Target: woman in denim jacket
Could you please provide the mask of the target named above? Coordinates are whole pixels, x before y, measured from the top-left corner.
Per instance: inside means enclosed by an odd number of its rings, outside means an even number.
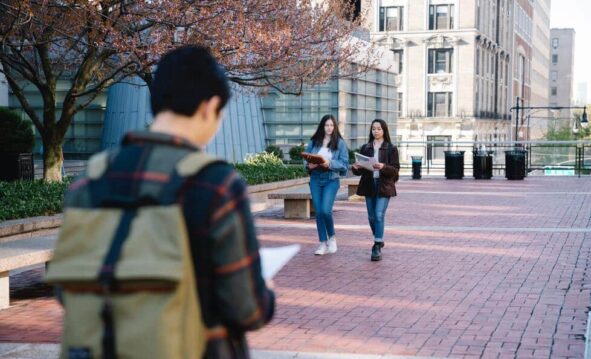
[[[337,248],[332,210],[335,199],[340,186],[339,177],[347,175],[348,165],[348,151],[345,142],[340,134],[335,116],[325,115],[321,120],[316,131],[307,146],[306,152],[321,155],[326,161],[319,165],[304,162],[306,168],[310,173],[310,189],[316,214],[316,222],[320,245],[314,254],[321,255],[337,252]]]

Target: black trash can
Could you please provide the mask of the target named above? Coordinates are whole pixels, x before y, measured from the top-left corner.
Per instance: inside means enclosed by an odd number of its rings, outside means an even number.
[[[412,162],[412,179],[421,179],[422,160],[422,156],[411,156]]]
[[[12,181],[21,179],[24,180],[33,180],[34,178],[33,153],[0,153],[0,181]]]
[[[526,157],[527,151],[520,149],[513,149],[515,150],[505,151],[505,156],[506,178],[509,180],[523,180],[526,175]]]
[[[492,179],[493,162],[492,151],[473,151],[473,175],[475,179]]]
[[[448,179],[462,179],[464,176],[464,151],[444,151],[445,157],[445,177]]]

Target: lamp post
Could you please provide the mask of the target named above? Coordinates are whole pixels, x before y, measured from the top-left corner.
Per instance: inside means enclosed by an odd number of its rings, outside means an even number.
[[[579,179],[584,168],[584,149],[582,144],[579,141],[577,144],[575,156],[575,169],[578,174]],[[584,129],[588,127],[588,120],[586,111],[585,107],[581,116],[577,119],[575,119],[573,128],[573,132],[576,136],[579,132],[579,128]]]
[[[587,128],[589,123],[588,120],[586,110],[586,106],[585,108],[584,106],[582,115],[577,119],[575,120],[573,128],[573,133],[576,134],[579,132],[579,128],[583,129]]]
[[[517,96],[516,101],[516,106],[510,108],[510,111],[516,110],[515,136],[515,142],[518,138],[519,114],[520,110],[555,110],[557,111],[565,109],[576,109],[583,110],[582,115],[575,121],[575,125],[573,128],[574,131],[576,127],[576,132],[578,132],[577,124],[582,128],[588,127],[588,119],[585,106],[520,106],[520,100],[522,104],[524,100]],[[530,113],[528,116],[532,114]]]
[[[575,121],[575,125],[573,128],[573,132],[577,133],[578,129],[577,125],[585,129],[588,125],[588,120],[585,106],[520,106],[520,101],[522,105],[524,100],[516,96],[516,105],[510,109],[511,111],[516,110],[515,135],[515,142],[518,140],[519,120],[519,116],[520,110],[552,110],[575,109],[582,109],[583,111],[582,115]],[[506,170],[511,169],[511,172],[520,174],[514,179],[522,179],[521,174],[525,172],[525,161],[519,158],[525,158],[525,153],[528,153],[522,149],[518,149],[517,143],[515,143],[515,149],[512,153],[506,153]],[[582,160],[582,148],[577,147],[576,161],[580,164],[577,166],[581,166]],[[528,123],[531,113],[531,111],[528,115]],[[579,167],[579,177],[580,175],[581,167]],[[509,159],[511,162],[511,166],[509,166]],[[508,174],[506,178],[510,178]],[[528,131],[529,129],[529,122],[528,124]]]

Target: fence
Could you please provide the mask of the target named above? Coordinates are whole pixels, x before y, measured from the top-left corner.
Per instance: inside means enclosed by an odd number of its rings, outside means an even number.
[[[464,156],[465,169],[472,170],[472,150],[486,150],[493,155],[493,171],[497,174],[503,173],[505,169],[505,151],[518,149],[527,151],[526,173],[544,175],[589,175],[591,171],[591,140],[580,140],[578,141],[506,141],[502,142],[484,141],[402,141],[397,143],[400,155],[401,168],[412,168],[411,156],[422,156],[422,164],[424,173],[437,172],[443,171],[445,167],[445,151],[465,151]]]

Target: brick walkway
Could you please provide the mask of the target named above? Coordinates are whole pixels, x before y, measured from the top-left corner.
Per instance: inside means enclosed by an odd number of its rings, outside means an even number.
[[[261,241],[268,246],[300,242],[302,250],[275,278],[278,303],[276,317],[270,326],[249,336],[252,348],[267,351],[354,353],[360,354],[490,358],[582,358],[584,353],[588,308],[590,304],[591,278],[587,273],[590,259],[591,178],[531,177],[523,181],[514,182],[498,179],[490,181],[426,179],[419,181],[402,180],[399,184],[399,196],[391,201],[387,216],[386,245],[382,262],[369,262],[371,243],[364,202],[336,202],[335,211],[339,249],[336,255],[317,257],[312,255],[316,245],[316,233],[313,220],[288,221],[281,219],[278,210],[257,217]],[[0,342],[56,342],[59,337],[60,309],[41,286],[36,293],[18,288],[11,308],[0,312]],[[17,287],[41,275],[38,270],[26,272],[12,279]]]

